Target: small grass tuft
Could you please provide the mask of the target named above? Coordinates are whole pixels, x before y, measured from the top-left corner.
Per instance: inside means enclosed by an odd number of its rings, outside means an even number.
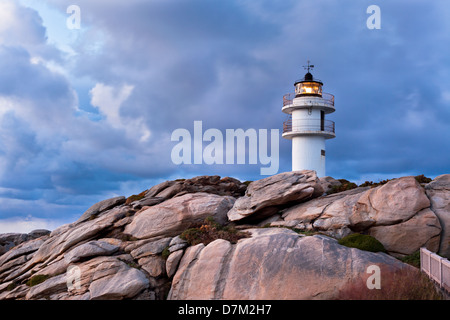
[[[11,291],[15,289],[18,285],[17,283],[13,281],[14,282],[12,282],[7,286],[6,291]]]
[[[417,268],[420,268],[420,250],[417,251],[405,257],[399,259],[403,262],[406,263],[407,263]]]
[[[421,175],[415,176],[416,181],[421,184],[424,183],[424,184],[428,183],[432,181],[432,179],[427,177],[422,174]]]
[[[169,246],[168,246],[164,248],[161,254],[161,255],[164,260],[168,260],[167,259],[171,253],[169,250]]]
[[[42,274],[40,275],[36,275],[31,277],[26,283],[27,286],[32,287],[39,284],[44,282],[45,281],[51,277],[48,275]]]
[[[355,233],[342,238],[342,239],[338,240],[338,244],[346,246],[372,252],[386,252],[386,250],[381,242],[380,242],[375,238],[371,236]]]
[[[136,195],[132,195],[126,199],[125,205],[126,203],[127,205],[132,203],[132,202],[140,200],[144,198],[147,190],[144,191]]]
[[[345,179],[338,179],[339,182],[341,182],[341,185],[337,186],[332,186],[330,191],[327,192],[327,194],[332,194],[341,192],[357,188],[358,187],[356,184]]]
[[[366,181],[360,185],[358,186],[361,187],[375,187],[383,185],[392,180],[393,179],[386,179],[378,182],[368,181]]]

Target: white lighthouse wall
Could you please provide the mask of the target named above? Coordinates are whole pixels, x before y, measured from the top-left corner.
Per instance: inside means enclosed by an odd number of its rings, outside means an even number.
[[[320,128],[320,121],[321,117],[320,110],[318,109],[312,109],[305,108],[301,109],[293,110],[292,115],[292,121],[293,131],[295,131],[297,125],[298,126],[304,126],[309,125],[313,127]]]
[[[321,154],[323,149],[325,152],[325,138],[321,136],[304,135],[306,136],[297,136],[293,137],[292,142],[292,171],[305,170],[315,170],[319,178],[325,176],[325,156]]]

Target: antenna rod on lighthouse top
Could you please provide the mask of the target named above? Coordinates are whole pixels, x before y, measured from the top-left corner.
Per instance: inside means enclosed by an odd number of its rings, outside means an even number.
[[[307,66],[303,66],[304,69],[308,71],[309,74],[311,68],[311,71],[314,67],[314,65],[310,65],[310,60],[307,60]]]

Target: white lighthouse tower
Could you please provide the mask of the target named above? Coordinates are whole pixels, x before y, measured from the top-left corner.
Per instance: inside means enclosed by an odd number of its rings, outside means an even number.
[[[289,119],[284,122],[282,138],[292,139],[292,171],[303,170],[315,170],[319,178],[325,176],[325,140],[335,138],[335,125],[333,121],[325,120],[325,115],[335,111],[334,102],[334,96],[330,94],[322,92],[323,83],[319,80],[314,78],[310,71],[315,67],[308,62],[307,66],[303,66],[307,71],[303,79],[298,80],[294,83],[295,89],[295,93],[287,94],[283,96],[283,112],[289,114]]]

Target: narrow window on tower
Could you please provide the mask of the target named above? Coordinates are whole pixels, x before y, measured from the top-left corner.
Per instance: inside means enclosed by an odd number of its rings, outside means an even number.
[[[324,131],[325,131],[325,113],[324,111],[320,111],[321,115],[321,129],[319,130]]]
[[[325,150],[322,149],[321,152],[321,156],[325,156]]]

